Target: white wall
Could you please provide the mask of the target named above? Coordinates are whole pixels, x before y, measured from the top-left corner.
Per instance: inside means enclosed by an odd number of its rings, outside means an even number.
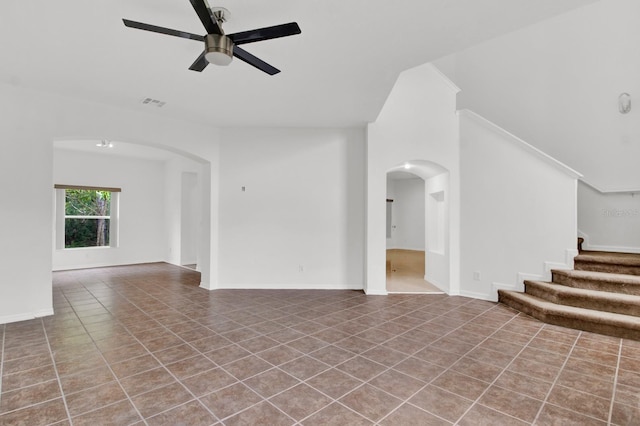
[[[199,200],[199,196],[200,190],[199,185],[198,174],[193,172],[182,172],[181,181],[181,228],[181,250],[180,265],[197,264],[198,254],[198,243],[199,215],[200,211]]]
[[[166,257],[168,262],[177,265],[198,263],[200,247],[198,234],[202,226],[202,206],[200,202],[203,192],[202,186],[203,174],[201,164],[182,156],[174,156],[165,163],[165,226],[168,240]]]
[[[578,186],[578,228],[585,241],[582,249],[589,250],[629,252],[640,253],[640,193],[614,193],[604,194],[581,182]]]
[[[542,277],[547,275],[544,262],[565,263],[577,253],[576,192],[578,174],[473,113],[463,110],[460,114],[461,168],[462,172],[461,237],[461,294],[473,297],[497,300],[497,295],[494,287],[515,288],[519,287],[518,274],[523,273]]]
[[[53,178],[53,140],[104,139],[146,144],[165,147],[199,157],[204,164],[203,195],[203,225],[201,229],[201,252],[204,258],[202,279],[204,286],[215,287],[217,280],[217,245],[214,237],[217,230],[217,167],[218,133],[216,129],[194,123],[187,123],[132,109],[118,109],[6,85],[0,85],[0,113],[3,118],[0,124],[0,189],[5,196],[0,205],[0,220],[2,224],[2,247],[0,251],[0,273],[3,279],[0,289],[0,323],[22,320],[52,313],[51,284],[52,280]]]
[[[220,180],[220,282],[221,287],[284,288],[363,288],[364,197],[364,132],[360,130],[304,129],[224,129],[222,133]]]
[[[458,90],[432,65],[424,65],[403,72],[399,77],[376,122],[368,125],[367,162],[367,260],[366,293],[371,294],[386,294],[385,252],[386,244],[386,173],[406,162],[430,162],[437,165],[432,176],[442,173],[445,169],[449,171],[448,203],[450,207],[449,216],[451,224],[447,239],[448,243],[447,258],[448,280],[440,284],[444,291],[457,293],[459,263],[458,265],[459,237],[457,233],[459,222],[459,154],[456,109],[456,94]],[[431,176],[420,176],[426,180]]]
[[[58,270],[117,265],[164,261],[166,257],[165,198],[164,162],[64,150],[54,148],[53,179],[55,184],[110,187],[120,187],[122,191],[119,196],[119,247],[88,248],[80,249],[58,249],[53,251],[53,270]]]
[[[395,179],[391,179],[389,175],[387,175],[387,184],[386,197],[387,201],[386,208],[386,248],[389,249],[394,247],[393,215],[393,202],[388,200],[394,200],[395,194]]]
[[[461,88],[458,107],[472,110],[582,173],[586,181],[604,191],[640,190],[640,169],[637,165],[640,151],[640,57],[637,53],[640,36],[640,3],[636,0],[603,0],[494,39],[437,61],[436,65]],[[623,92],[631,93],[633,110],[624,116],[618,112],[618,96]]]
[[[15,321],[52,314],[52,293],[51,256],[53,219],[52,172],[52,155],[53,147],[50,139],[46,142],[53,126],[52,117],[46,115],[42,116],[14,91],[0,90],[0,147],[2,151],[0,158],[0,223],[1,229],[0,260],[0,323]]]
[[[426,247],[425,260],[425,280],[444,290],[450,281],[451,271],[449,264],[451,241],[449,237],[450,229],[451,207],[448,199],[451,195],[449,188],[449,173],[440,173],[426,180],[424,185],[425,193],[425,207],[426,217],[425,242]]]
[[[394,200],[392,204],[392,238],[388,243],[387,248],[414,250],[425,251],[425,181],[417,177],[412,179],[389,179],[393,186],[392,195],[390,198]]]
[[[0,289],[0,324],[52,313],[51,289],[53,214],[53,140],[106,139],[160,147],[190,155],[202,164],[202,205],[198,263],[202,273],[202,288],[219,288],[219,281],[232,286],[241,284],[265,286],[363,288],[365,179],[364,175],[365,143],[363,130],[281,129],[222,130],[195,123],[169,119],[160,111],[144,112],[140,106],[120,109],[6,85],[0,85],[0,111],[4,118],[0,126],[0,187],[7,196],[0,209],[0,218],[4,224],[2,248],[0,252],[0,271],[5,280]],[[176,235],[171,231],[160,244],[166,257]],[[238,196],[241,182],[247,186],[246,199]],[[228,141],[221,154],[221,132]],[[251,243],[248,257],[242,241]],[[221,182],[226,183],[224,198],[220,193]],[[222,197],[227,208],[219,213]]]

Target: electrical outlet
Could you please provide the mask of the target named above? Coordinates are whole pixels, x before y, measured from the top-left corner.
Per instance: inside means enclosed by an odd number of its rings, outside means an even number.
[[[479,271],[475,271],[473,274],[473,279],[477,281],[480,281],[481,279],[481,272]]]

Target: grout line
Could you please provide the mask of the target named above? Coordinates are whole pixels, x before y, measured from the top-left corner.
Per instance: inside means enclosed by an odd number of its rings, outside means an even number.
[[[579,340],[583,333],[584,332],[580,331],[575,339],[571,348],[567,354],[565,359],[552,384],[544,398],[543,402],[538,411],[532,423],[535,424],[543,410],[551,394],[555,387],[560,376],[564,370],[566,365],[568,362]],[[565,409],[565,407],[560,407]]]
[[[2,339],[0,343],[0,404],[2,400],[2,392],[3,376],[3,372],[5,352],[5,344],[6,328],[6,324],[2,324]]]
[[[310,354],[302,353],[304,354],[300,356],[303,356],[307,355],[312,356]],[[329,346],[332,344],[328,344],[323,347],[325,347]],[[352,358],[356,356],[358,356],[358,354],[354,354],[354,356]],[[287,344],[285,343],[279,343],[282,345]],[[252,354],[256,355],[259,353],[253,353]],[[193,401],[191,400],[189,401],[187,401],[187,403]],[[327,364],[325,365],[328,365],[329,367],[333,367]],[[72,305],[69,306],[73,309]],[[91,291],[87,289],[90,293]],[[166,328],[169,328],[165,326],[163,326]],[[172,332],[173,333],[170,329],[169,332]],[[320,362],[323,362],[319,360],[317,360]],[[244,340],[248,340],[250,339],[246,339]],[[84,326],[84,323],[82,323],[83,325]],[[344,372],[347,374],[349,373]],[[86,331],[86,327],[83,328],[85,328]],[[90,337],[91,337],[91,336],[89,333]],[[322,373],[317,373],[320,374]],[[276,368],[278,368],[277,366]],[[382,374],[381,372],[380,374]],[[174,406],[173,408],[175,408]],[[165,411],[167,411],[166,409]],[[190,318],[190,320],[191,320],[191,319]],[[126,327],[126,326],[125,325],[125,327]],[[247,327],[248,327],[248,326],[247,325]],[[88,332],[88,331],[87,330],[87,332]],[[174,334],[175,334],[175,333],[174,332]],[[263,333],[263,335],[264,335],[264,334]],[[135,336],[134,337],[135,339]],[[181,340],[182,340],[182,339],[181,338]],[[94,342],[95,342],[95,341],[94,340]],[[197,349],[196,348],[196,350],[197,350]],[[261,350],[261,352],[262,352],[262,351]],[[350,352],[350,351],[349,350],[349,352]],[[297,359],[297,358],[296,357],[296,359]],[[351,359],[351,358],[350,357],[350,359]],[[106,360],[105,359],[105,361],[106,361]],[[265,359],[265,361],[266,361],[266,360]],[[164,365],[164,364],[163,363],[163,365]],[[224,369],[223,368],[223,370],[224,370]],[[260,374],[260,373],[259,372],[259,374]],[[249,406],[249,408],[250,408],[250,407]],[[89,412],[90,412],[90,411],[89,410]],[[83,414],[84,414],[84,413],[83,412]],[[159,413],[158,412],[158,414],[159,414]],[[236,414],[237,414],[237,413],[236,412]],[[235,414],[234,413],[234,415],[235,415]]]
[[[40,318],[40,323],[41,323],[46,342],[49,349],[49,353],[57,381],[61,396],[70,425],[73,425],[73,423],[68,406],[66,399],[66,396],[63,390],[60,378],[51,346],[46,328],[44,325],[44,321]]]
[[[210,412],[215,419],[219,420],[218,416],[215,415],[210,409],[200,402],[200,401],[191,390],[184,386],[180,380],[167,367],[164,362],[160,361],[154,353],[148,349],[146,345],[142,342],[134,335],[129,331],[127,327],[114,317],[115,320],[124,327],[131,336],[135,339],[137,343],[141,345],[148,351],[150,356],[157,361],[160,365],[160,367],[154,367],[157,368],[163,368],[171,377],[194,398],[185,402],[185,404],[194,400],[198,401],[208,412]],[[136,405],[132,399],[121,384],[119,379],[112,369],[110,363],[106,360],[102,354],[102,352],[98,349],[100,352],[103,359],[104,359],[115,378],[118,383],[127,397],[129,401],[146,425],[147,424],[147,420],[140,412]],[[163,324],[160,326],[177,337],[184,342],[184,340],[174,332],[167,328],[167,326]],[[135,396],[143,395],[169,385],[159,386],[148,391]],[[133,302],[131,302],[127,297],[127,301],[137,308],[145,312],[145,311],[140,308]],[[155,368],[150,368],[150,369],[139,372],[133,375],[144,373],[151,370]],[[171,407],[166,410],[162,411],[163,413],[172,409],[176,408],[181,405]],[[198,352],[198,354],[205,355],[191,345],[188,345],[192,348]],[[165,349],[168,349],[179,346],[181,345],[179,344]],[[161,412],[155,414],[151,418],[161,413]],[[187,344],[189,342],[185,342]]]
[[[302,355],[287,362],[291,362],[297,359],[299,359],[305,356],[309,356],[315,360],[324,364],[329,367],[329,368],[318,373],[303,380],[297,378],[296,376],[291,376],[295,378],[301,383],[296,383],[296,385],[282,391],[267,398],[262,397],[262,395],[258,394],[263,398],[263,400],[268,402],[272,405],[274,404],[268,400],[302,383],[310,387],[316,391],[321,393],[329,398],[334,402],[339,404],[349,410],[355,413],[364,418],[366,417],[347,406],[342,403],[336,399],[326,394],[320,390],[308,384],[307,381],[314,378],[327,371],[331,369],[336,369],[344,374],[345,374],[356,379],[362,383],[358,386],[346,393],[352,392],[364,386],[369,381],[364,381],[352,375],[345,371],[340,370],[336,368],[338,366],[333,366],[313,357],[312,353],[324,348],[331,346],[344,350],[353,354],[353,356],[344,361],[339,365],[352,359],[358,356],[365,356],[360,353],[356,353],[347,349],[341,348],[334,344],[338,343],[343,340],[356,336],[356,334],[350,334],[350,335],[344,338],[332,343],[330,343],[324,340],[320,339],[323,343],[327,343],[321,348],[319,348],[309,353],[301,351]],[[284,343],[280,343],[280,345],[284,345],[288,346],[288,343],[294,342],[298,340],[302,339],[306,337],[313,337],[313,335],[318,333],[311,334],[303,333],[306,335],[296,339]],[[227,417],[231,417],[249,409],[262,402],[262,401],[252,405],[240,411]],[[351,308],[346,308],[338,311],[320,316],[315,319],[320,318],[337,313],[338,312],[347,311]],[[321,323],[311,320],[307,320],[314,322],[323,328],[323,330],[335,327],[333,326],[327,326]],[[388,320],[374,326],[370,327],[363,331],[356,333],[360,334],[365,331],[391,321],[393,320]],[[246,386],[254,392],[256,392],[243,382],[264,372],[262,372],[253,376],[246,378],[240,382]],[[371,314],[372,313],[363,314],[349,320],[347,321],[354,321],[364,316]],[[377,344],[372,349],[376,347],[380,346],[384,343],[396,337],[395,335],[381,343]],[[398,362],[394,366],[404,361],[412,356],[405,353],[401,352],[403,355],[407,355],[403,360]],[[327,407],[322,407],[313,413],[309,414],[305,419],[309,417],[322,410]],[[391,369],[391,367],[387,367],[387,368],[374,377],[374,378],[378,376]],[[264,351],[256,352],[250,352],[251,354],[260,357],[259,353]],[[274,365],[275,368],[285,373],[291,375],[283,370],[278,366]],[[253,338],[264,336],[268,338],[268,334],[260,333],[260,335]],[[373,360],[369,360],[385,367],[386,366],[377,362]],[[282,325],[288,329],[292,329],[290,326]],[[251,328],[251,325],[242,327],[243,328]],[[376,387],[376,388],[386,393],[388,393],[383,390]],[[379,309],[374,312],[378,312],[383,309]],[[265,361],[272,365],[274,364],[264,360]],[[250,340],[252,339],[246,339],[243,341]],[[395,304],[399,304],[403,302],[399,302]],[[274,407],[281,411],[278,407]],[[418,326],[411,328],[408,331]],[[233,342],[236,344],[239,342]],[[341,395],[342,398],[345,395]],[[397,317],[393,319],[400,318]],[[321,330],[317,332],[321,332]],[[300,420],[300,421],[304,420],[304,419]]]
[[[118,317],[122,314],[114,314],[111,310],[117,306],[119,299],[109,305],[108,307],[102,303],[103,299],[108,298],[111,294],[112,298],[114,293],[125,302],[136,308],[140,313],[145,315],[148,319],[153,321],[158,324],[158,329],[166,331],[177,337],[182,342],[168,348],[163,348],[160,350],[164,350],[184,344],[195,350],[198,355],[206,356],[205,353],[199,350],[192,345],[193,340],[188,342],[180,336],[184,330],[179,330],[175,332],[170,328],[175,328],[174,326],[179,325],[184,323],[185,325],[189,322],[192,322],[198,326],[203,327],[212,332],[217,336],[224,338],[224,335],[207,325],[207,319],[210,317],[222,317],[225,321],[223,323],[230,322],[238,325],[238,328],[228,331],[231,332],[245,329],[255,331],[257,334],[251,338],[238,341],[238,342],[229,340],[229,344],[220,348],[215,348],[211,350],[216,350],[226,348],[232,345],[239,347],[247,351],[249,353],[245,356],[224,364],[225,365],[233,363],[251,356],[257,357],[272,367],[267,370],[259,372],[257,374],[243,380],[239,380],[229,373],[224,366],[219,364],[208,357],[207,357],[215,367],[228,374],[236,380],[233,384],[215,390],[200,397],[196,397],[189,389],[186,389],[199,403],[213,415],[215,419],[219,418],[199,400],[203,396],[212,394],[228,387],[239,383],[241,384],[257,394],[261,397],[261,401],[246,408],[230,415],[226,418],[232,417],[252,408],[259,404],[266,401],[268,403],[279,411],[282,412],[282,411],[271,402],[270,399],[296,386],[301,383],[306,385],[319,392],[321,392],[306,382],[328,370],[324,370],[304,380],[299,379],[294,376],[297,380],[296,384],[273,395],[268,398],[263,397],[252,388],[245,384],[245,381],[249,379],[272,369],[275,369],[286,372],[280,367],[285,364],[276,365],[268,361],[260,356],[261,353],[280,346],[292,348],[289,344],[300,339],[307,338],[309,337],[319,339],[315,335],[325,330],[335,329],[336,330],[343,330],[339,327],[340,323],[327,326],[328,321],[320,322],[317,320],[328,319],[335,314],[342,314],[340,317],[342,323],[350,323],[357,326],[359,321],[365,328],[356,333],[352,332],[346,332],[349,336],[334,342],[328,342],[322,339],[320,339],[325,345],[321,348],[315,349],[311,351],[301,351],[300,356],[286,362],[287,363],[303,357],[307,356],[325,365],[330,369],[335,369],[340,372],[356,378],[360,381],[361,380],[345,371],[336,368],[343,363],[353,359],[359,356],[361,356],[371,361],[386,367],[379,373],[374,378],[391,370],[399,364],[415,356],[419,352],[429,347],[433,347],[436,348],[437,342],[466,326],[473,323],[473,321],[482,316],[493,312],[500,313],[500,311],[496,308],[496,304],[485,309],[480,312],[476,312],[476,305],[472,305],[474,300],[469,298],[466,302],[458,304],[458,303],[447,304],[443,307],[447,309],[443,312],[438,313],[435,317],[426,320],[418,316],[412,317],[411,313],[425,312],[430,305],[436,306],[435,302],[424,305],[419,305],[407,298],[400,295],[395,295],[391,297],[399,297],[395,300],[390,299],[386,301],[388,303],[363,303],[362,295],[358,294],[351,297],[340,299],[338,298],[336,293],[327,294],[326,297],[319,298],[313,301],[312,305],[307,298],[298,297],[295,292],[299,292],[302,290],[293,290],[286,293],[287,296],[291,294],[291,297],[287,297],[288,301],[278,303],[279,300],[277,295],[281,295],[283,293],[278,293],[274,291],[263,291],[256,294],[254,296],[257,300],[249,304],[244,306],[239,303],[233,303],[234,297],[227,298],[224,294],[222,300],[218,299],[219,305],[210,303],[216,300],[210,297],[208,301],[206,297],[203,303],[190,303],[190,308],[185,307],[189,304],[189,296],[195,293],[190,292],[188,293],[183,293],[175,290],[173,287],[169,288],[152,287],[153,283],[151,278],[144,281],[136,281],[132,278],[132,286],[128,288],[123,284],[130,284],[127,281],[129,277],[118,275],[111,283],[100,282],[100,288],[90,287],[99,284],[94,282],[86,284],[80,284],[82,291],[86,291],[106,309],[114,321],[125,329],[133,338],[138,344],[142,345],[155,360],[159,362],[160,366],[164,368],[177,382],[181,384],[183,380],[179,380],[176,376],[167,369],[165,363],[159,361],[159,360],[138,338],[138,337],[131,332],[128,326],[121,322]],[[424,326],[437,319],[447,318],[447,314],[452,313],[469,304],[469,311],[460,310],[466,314],[473,314],[474,316],[456,327],[441,335],[442,330],[438,331],[438,338],[433,340],[429,339],[429,343],[419,349],[408,354],[403,351],[399,351],[403,354],[403,359],[390,366],[385,364],[381,364],[376,361],[365,356],[363,353],[377,348],[394,349],[387,346],[382,346],[387,342],[401,336],[414,342],[420,342],[420,340],[412,338],[411,339],[405,336],[407,334],[411,331],[420,328],[422,332],[425,331]],[[277,345],[257,352],[252,351],[245,348],[239,344],[256,338],[265,337],[270,338],[269,336],[277,331],[274,331],[269,332],[268,329],[264,331],[260,331],[252,328],[266,322],[274,323],[281,327],[279,331],[292,330],[297,331],[303,335],[291,341],[283,342],[277,341]],[[396,324],[403,319],[401,318],[410,318],[415,319],[417,324],[404,331],[401,331],[397,334],[392,334],[392,336],[380,343],[374,342],[359,336],[366,331],[378,328],[385,324],[390,323]],[[323,348],[327,348],[328,347],[335,347],[346,351],[353,356],[336,365],[330,364],[314,357],[313,353]],[[363,339],[372,344],[374,344],[374,346],[361,353],[353,353],[355,352],[336,346],[339,342],[345,339],[353,338],[356,337]],[[490,338],[518,317],[518,315],[514,315],[504,323],[497,328],[491,325],[481,325],[488,329],[493,329],[493,331],[463,355],[451,354],[457,358],[456,362],[468,355],[468,354]],[[542,329],[545,329],[543,324],[536,332],[534,336],[530,338],[528,343],[523,346],[518,353],[519,354],[514,356],[510,363],[505,367],[502,370],[489,386],[472,404],[469,408],[473,407],[487,391],[501,376],[514,361],[517,356],[528,347],[532,339],[539,334]],[[446,367],[438,366],[445,369],[444,371],[427,382],[416,392],[404,401],[400,398],[393,396],[401,401],[397,407],[377,422],[372,423],[377,423],[381,422],[405,403],[407,403],[415,394],[419,392],[443,374],[450,370],[455,364]],[[293,418],[294,424],[299,424],[315,414],[319,411],[324,409],[333,402],[337,402],[337,403],[360,416],[365,417],[356,411],[351,409],[330,396],[332,402],[322,407],[317,411],[302,419],[297,421]],[[161,319],[164,323],[157,320],[154,315],[162,312],[162,309],[170,310],[172,314],[180,315],[183,317],[179,317],[177,322],[171,322],[174,320],[169,316]],[[571,353],[576,346],[577,340],[576,340],[559,372],[542,405],[536,417],[538,417],[558,378],[568,360]],[[317,325],[319,329],[311,333],[299,330],[293,327],[302,323],[306,323],[310,325]],[[312,316],[308,315],[304,316],[300,316],[305,312],[305,309],[312,309],[317,310],[318,314],[317,316]],[[148,311],[142,305],[138,305],[146,299],[154,302],[148,307],[152,310]],[[194,401],[195,400],[190,400],[174,407],[168,408],[167,410],[154,414],[154,417],[160,414]],[[75,302],[86,302],[86,299],[82,298],[80,293],[81,289],[75,289],[74,293],[77,292],[78,300]],[[363,386],[373,379],[373,377],[366,381],[362,381],[362,383],[355,388],[345,393],[345,395]],[[262,311],[263,313],[272,312],[279,316],[275,318],[271,315],[266,315],[272,318],[266,318],[261,316]],[[383,318],[378,318],[379,322],[375,323],[370,320],[383,313]],[[252,315],[262,320],[262,322],[252,322]],[[233,294],[233,296],[240,295],[246,295],[251,293],[245,292],[238,292]],[[90,332],[89,334],[95,346],[96,342]],[[330,308],[335,305],[341,309],[335,310]],[[196,372],[194,375],[202,374],[205,370]],[[258,310],[258,313],[252,313],[251,308]],[[290,308],[293,312],[289,314],[285,311]],[[297,324],[293,321],[298,318],[300,322]],[[457,316],[455,319],[456,323],[461,319]],[[389,393],[376,387],[375,388],[390,395]],[[204,310],[199,316],[198,309]],[[80,320],[84,328],[88,332],[84,323]],[[550,351],[543,349],[538,349],[545,352],[550,352]],[[110,369],[111,367],[111,363],[106,362]],[[477,308],[481,308],[483,306],[478,304]],[[217,311],[220,306],[222,308],[220,312]],[[486,361],[478,360],[476,361],[486,363]],[[419,407],[418,407],[422,411],[429,412]],[[167,304],[162,300],[168,300]],[[292,417],[283,412],[289,418]],[[459,418],[463,418],[466,412]],[[474,333],[473,329],[468,332]],[[499,409],[495,411],[502,413]],[[422,361],[429,362],[429,361],[421,359]],[[96,279],[92,275],[91,279]],[[169,318],[168,324],[166,318]],[[441,327],[439,323],[438,325],[439,329]],[[153,389],[157,389],[163,386],[161,386]],[[484,332],[480,332],[483,336]],[[118,380],[117,376],[113,376]],[[343,395],[338,398],[345,397]],[[618,363],[621,361],[618,358]],[[81,305],[85,303],[78,303]],[[128,400],[132,403],[131,399]],[[69,305],[73,308],[73,305]],[[49,347],[49,348],[51,352],[51,347]],[[0,364],[0,370],[2,367]],[[615,392],[615,386],[614,388],[614,394]],[[98,349],[101,353],[103,352]],[[442,327],[447,327],[443,325]],[[198,356],[194,354],[193,356]],[[177,361],[182,361],[182,359]]]
[[[237,379],[234,375],[228,372],[223,366],[219,364],[214,362],[214,364],[224,372],[232,377],[237,380],[237,382],[211,392],[211,393],[203,395],[200,397],[214,393],[234,385],[240,382],[243,386],[247,386],[251,391],[255,393],[262,398],[262,401],[252,405],[227,417],[231,417],[243,412],[263,402],[267,402],[273,406],[273,404],[265,398],[246,385],[244,384],[244,380],[249,379],[263,373],[263,372],[258,373],[255,375],[246,378],[242,380]],[[158,361],[165,370],[193,396],[195,400],[199,403],[217,419],[222,420],[205,405],[201,403],[199,397],[196,397],[189,389],[185,387],[182,383],[172,372],[167,369],[165,364],[158,359],[136,336],[133,336],[137,342],[147,349],[151,355]],[[199,354],[205,357],[210,360],[205,354],[183,339],[176,333],[169,329],[167,325],[160,323],[161,327],[165,328],[169,332],[173,334],[185,343],[182,344],[186,344],[193,349]],[[257,356],[259,357],[258,353],[253,352],[237,344],[238,342],[229,341],[231,344],[226,346],[230,346],[232,344],[238,346],[247,351],[251,355],[237,359],[226,364],[229,364],[251,356]],[[253,339],[252,338],[263,336],[267,336],[263,333],[259,333],[259,336],[255,336],[251,338],[242,340],[240,342]],[[183,322],[194,321],[199,325],[208,328],[204,325],[188,317],[189,319]],[[260,359],[276,368],[280,368],[261,358]],[[243,328],[250,328],[250,326],[246,326],[242,324],[242,326],[235,330],[239,330]],[[223,335],[213,330],[209,329],[211,331],[222,337],[224,337]],[[136,308],[140,309],[144,312],[144,310],[138,307],[135,303],[130,301]],[[303,353],[300,357],[294,359],[298,359],[308,354]],[[177,407],[172,407],[162,412],[165,412]],[[285,345],[283,342],[275,346]],[[244,309],[238,309],[237,311],[244,311]],[[279,410],[277,411],[282,411],[277,407],[273,407]],[[185,404],[193,400],[190,400],[181,405]],[[162,413],[158,413],[153,415],[156,416]],[[291,418],[292,417],[285,413],[284,414]],[[126,329],[126,325],[123,325]],[[174,325],[173,323],[168,325]],[[200,374],[199,372],[195,375]],[[300,379],[295,378],[299,381]],[[170,349],[169,347],[165,349]],[[286,326],[284,327],[291,328]],[[179,324],[179,322],[175,324]],[[179,346],[179,344],[175,346]],[[294,421],[296,420],[292,418]],[[173,309],[172,307],[169,308]]]
[[[377,422],[382,421],[388,417],[404,404],[409,404],[414,407],[426,412],[434,416],[442,419],[443,418],[435,414],[413,404],[409,400],[430,385],[440,377],[450,370],[457,362],[445,368],[441,366],[444,370],[407,398],[397,407]],[[417,353],[432,345],[438,341],[448,336],[458,330],[471,323],[478,318],[494,310],[496,305],[495,305],[477,314],[462,324],[448,332],[416,352],[389,368],[390,369],[411,358]],[[511,319],[495,330],[462,355],[455,354],[459,360],[466,356],[517,317],[515,314]],[[450,312],[460,308],[472,302],[470,299],[468,302],[454,307],[443,313],[425,322],[421,325],[413,328],[404,333],[427,324],[431,321],[445,315]],[[438,386],[433,385],[453,395],[460,396]],[[457,374],[469,377],[461,372]],[[468,410],[460,416],[460,420],[466,413]],[[475,404],[473,402],[469,409]],[[387,392],[381,389],[383,392]],[[461,397],[465,399],[469,398]]]
[[[133,402],[131,398],[122,385],[119,379],[112,369],[111,364],[107,361],[102,352],[97,345],[96,342],[90,333],[85,324],[79,316],[73,304],[63,292],[63,295],[69,304],[74,313],[80,322],[84,330],[91,339],[92,343],[98,352],[101,358],[106,364],[115,381],[123,392],[128,401],[145,424],[147,424],[146,420],[141,414],[137,407]],[[104,306],[83,283],[82,285],[85,290],[104,307]],[[96,409],[81,413],[78,416],[86,414],[105,407],[104,406]],[[69,415],[69,420],[72,425],[73,423],[70,414]],[[88,389],[84,389],[78,392],[85,392]],[[60,381],[61,392],[64,394]],[[53,359],[54,365],[55,368],[55,359]],[[104,385],[104,384],[93,387],[98,387]],[[58,370],[56,366],[56,375]]]
[[[619,342],[618,354],[615,373],[612,393],[609,413],[608,414],[608,420],[607,424],[610,425],[612,421],[613,412],[617,388],[618,378],[620,368],[620,364],[622,356],[623,339],[620,339]]]
[[[538,330],[520,350],[505,367],[502,368],[502,370],[483,392],[477,397],[465,412],[459,418],[456,422],[456,424],[477,404],[479,404],[480,399],[487,393],[489,389],[493,386],[515,361],[525,350],[529,345],[538,335],[543,329],[544,325],[543,324]],[[514,317],[493,333],[485,339],[485,341],[495,334],[512,321],[519,317],[519,315],[515,315]],[[519,420],[524,421],[512,415],[490,407],[486,407],[490,409]],[[512,391],[516,393],[518,392]]]

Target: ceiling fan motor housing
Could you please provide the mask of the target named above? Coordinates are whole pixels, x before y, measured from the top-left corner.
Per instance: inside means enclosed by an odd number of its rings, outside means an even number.
[[[281,71],[243,49],[240,45],[289,36],[301,33],[300,27],[294,22],[235,33],[226,36],[221,25],[229,19],[229,11],[222,7],[211,8],[206,0],[189,0],[199,18],[207,32],[205,36],[144,23],[123,19],[124,25],[131,28],[177,37],[194,40],[205,43],[205,49],[188,69],[201,73],[210,64],[226,66],[230,64],[234,57],[270,75],[275,75]]]
[[[209,63],[217,65],[228,65],[231,63],[233,56],[233,50],[234,44],[232,40],[225,35],[209,34],[205,38],[205,57]]]

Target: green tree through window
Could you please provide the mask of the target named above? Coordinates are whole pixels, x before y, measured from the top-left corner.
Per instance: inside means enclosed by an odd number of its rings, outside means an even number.
[[[111,192],[102,190],[66,189],[65,194],[65,248],[109,246],[109,237],[111,206]]]

